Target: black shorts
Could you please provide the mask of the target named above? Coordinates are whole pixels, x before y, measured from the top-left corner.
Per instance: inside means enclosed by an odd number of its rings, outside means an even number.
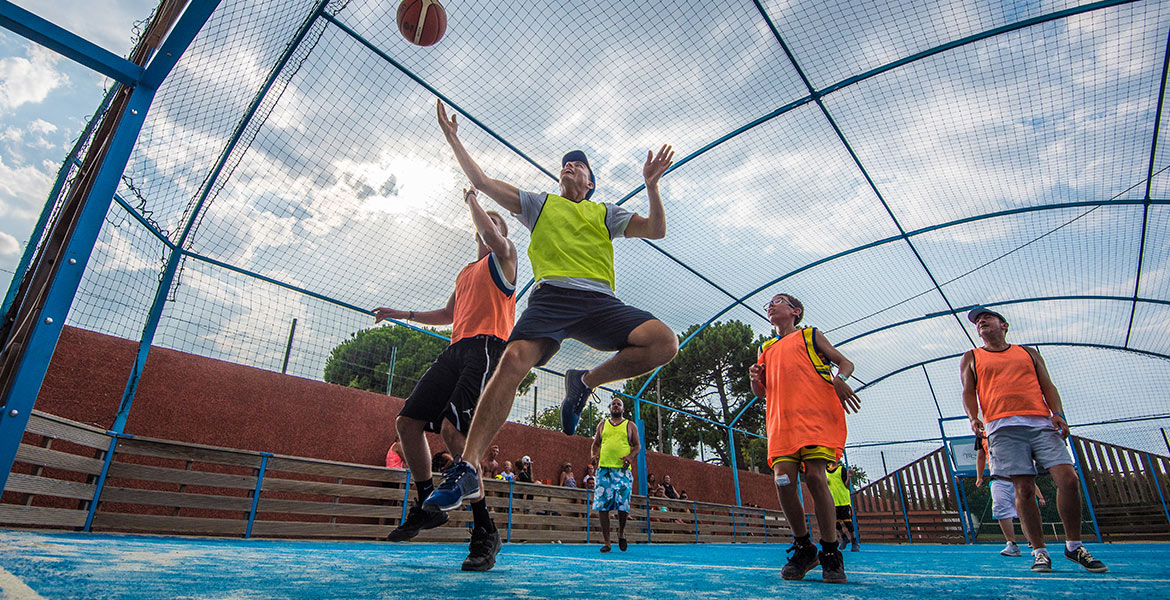
[[[463,339],[447,347],[421,377],[405,402],[399,415],[426,422],[425,431],[439,433],[443,419],[449,420],[462,434],[467,434],[481,391],[497,365],[505,347],[505,342],[496,336],[481,335]]]
[[[852,507],[848,505],[844,506],[836,506],[836,519],[839,521],[852,521]]]
[[[530,296],[528,305],[515,324],[509,340],[548,340],[545,351],[537,365],[542,367],[559,350],[561,342],[567,338],[577,339],[595,349],[603,351],[621,350],[627,346],[630,333],[641,324],[656,318],[650,313],[625,304],[613,296],[600,292],[572,289],[546,284],[537,288]]]

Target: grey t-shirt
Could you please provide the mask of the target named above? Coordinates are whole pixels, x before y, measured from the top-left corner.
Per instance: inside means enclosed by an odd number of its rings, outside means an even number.
[[[512,215],[531,232],[543,208],[548,194],[521,190],[519,193],[521,205],[521,213]],[[544,279],[539,285],[548,284],[566,288],[600,292],[613,296],[614,292],[607,281],[599,279],[575,277],[561,277],[551,276]],[[634,213],[618,205],[609,203],[601,203],[606,209],[606,225],[611,240],[625,236],[626,227]]]

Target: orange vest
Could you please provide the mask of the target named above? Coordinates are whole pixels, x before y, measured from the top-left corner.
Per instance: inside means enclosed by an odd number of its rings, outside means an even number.
[[[977,394],[985,422],[1011,416],[1039,416],[1048,417],[1052,414],[1044,399],[1039,383],[1036,369],[1031,356],[1027,351],[1016,345],[1010,345],[1005,351],[994,352],[981,348],[975,349],[973,355]]]
[[[834,387],[819,374],[810,359],[805,340],[800,329],[763,348],[757,362],[765,367],[766,399],[766,414],[769,460],[793,454],[804,446],[817,445],[836,449],[837,459],[841,457],[847,433],[844,409]]]
[[[514,325],[516,301],[514,291],[499,273],[494,272],[491,264],[492,253],[465,267],[456,278],[451,344],[463,339],[480,335],[488,335],[507,340]]]

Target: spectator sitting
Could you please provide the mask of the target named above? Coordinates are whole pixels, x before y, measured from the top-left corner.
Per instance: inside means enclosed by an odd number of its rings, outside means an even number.
[[[491,445],[487,453],[482,460],[480,464],[482,473],[484,478],[495,478],[500,471],[500,465],[497,458],[500,452],[499,445]]]
[[[504,461],[504,465],[503,470],[495,475],[495,478],[498,479],[511,482],[516,480],[516,475],[514,471],[514,464],[510,461]]]
[[[594,489],[596,481],[595,470],[595,466],[591,463],[586,466],[585,473],[582,478],[582,484],[585,489]]]
[[[671,479],[670,475],[664,475],[663,480],[662,486],[664,487],[666,497],[672,499],[679,499],[679,495],[671,483]]]
[[[390,447],[386,456],[386,468],[403,469],[405,464],[402,452],[401,444],[399,441],[395,441]]]
[[[686,491],[687,490],[682,490],[679,495],[679,499],[682,500],[689,500],[689,497]]]
[[[559,477],[559,486],[565,487],[578,488],[572,469],[572,464],[568,462],[563,463]]]
[[[655,474],[649,472],[647,475],[646,496],[651,496],[656,488],[658,484],[655,477]]]
[[[523,456],[520,462],[520,466],[516,478],[516,482],[527,483],[535,483],[532,474],[532,459],[528,456]]]
[[[454,463],[453,457],[449,452],[441,451],[434,454],[432,460],[432,472],[436,473],[440,473],[450,468]]]

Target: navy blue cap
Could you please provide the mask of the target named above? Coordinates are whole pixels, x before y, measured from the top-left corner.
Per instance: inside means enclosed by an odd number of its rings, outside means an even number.
[[[975,323],[980,315],[985,314],[990,314],[995,316],[1006,323],[1007,321],[1001,314],[981,305],[977,305],[969,311],[967,317],[971,323]]]
[[[562,167],[570,161],[576,161],[584,163],[590,171],[590,181],[593,185],[584,198],[588,200],[596,189],[595,176],[587,158],[584,152],[580,150],[574,150],[567,153],[562,159]]]

